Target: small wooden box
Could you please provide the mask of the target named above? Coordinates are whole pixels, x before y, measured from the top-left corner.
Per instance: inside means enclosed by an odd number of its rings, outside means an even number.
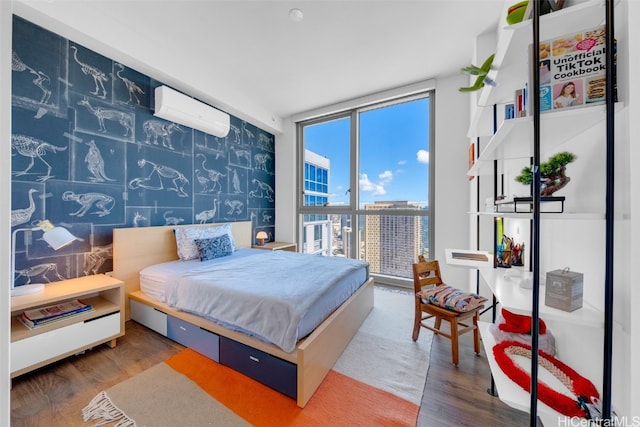
[[[583,303],[583,274],[570,271],[567,269],[548,271],[546,276],[545,297],[545,305],[551,307],[570,312],[582,307]]]

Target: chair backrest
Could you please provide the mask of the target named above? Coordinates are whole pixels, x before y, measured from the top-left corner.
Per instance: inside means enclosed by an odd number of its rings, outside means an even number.
[[[436,260],[432,261],[422,260],[419,262],[413,264],[413,269],[414,291],[416,293],[420,291],[424,286],[439,285],[443,284],[438,261]]]

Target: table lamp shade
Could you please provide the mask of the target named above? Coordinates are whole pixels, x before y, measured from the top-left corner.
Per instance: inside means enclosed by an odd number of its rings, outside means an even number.
[[[62,227],[54,227],[43,234],[42,238],[55,250],[61,249],[63,247],[73,242],[77,238],[66,229]]]
[[[18,232],[35,231],[41,230],[43,233],[42,239],[54,250],[58,250],[71,243],[78,238],[62,227],[54,226],[49,220],[44,220],[37,223],[34,227],[28,228],[19,228],[14,230],[12,234],[12,257],[11,296],[25,295],[38,292],[44,289],[44,284],[28,284],[15,287],[15,275],[16,271],[15,266],[16,238]]]
[[[267,233],[264,231],[259,231],[256,236],[256,238],[258,241],[260,245],[264,245],[265,239],[269,238],[268,237]]]

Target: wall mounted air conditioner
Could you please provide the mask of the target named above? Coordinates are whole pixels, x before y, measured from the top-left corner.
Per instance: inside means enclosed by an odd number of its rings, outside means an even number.
[[[155,116],[171,121],[175,123],[193,128],[218,137],[226,137],[230,129],[230,117],[229,115],[210,106],[174,90],[166,86],[160,86],[155,89]]]

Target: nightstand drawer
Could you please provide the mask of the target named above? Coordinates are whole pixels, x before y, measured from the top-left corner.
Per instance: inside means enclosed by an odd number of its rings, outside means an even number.
[[[211,332],[172,316],[167,316],[167,337],[200,353],[219,363],[219,336]]]
[[[290,362],[286,361],[232,340],[225,337],[220,337],[220,363],[230,367],[292,398],[297,399],[297,366]]]
[[[159,333],[164,336],[167,336],[167,314],[154,308],[132,299],[130,299],[130,309],[131,319]]]
[[[11,373],[15,372],[20,370],[49,360],[67,356],[104,342],[110,338],[120,335],[120,312],[76,323],[33,336],[22,340],[16,341],[11,344]]]

